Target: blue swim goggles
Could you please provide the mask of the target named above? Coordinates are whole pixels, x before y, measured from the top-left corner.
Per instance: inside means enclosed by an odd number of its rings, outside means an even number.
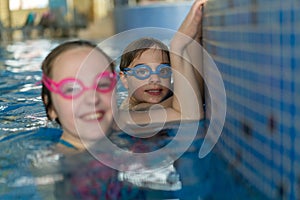
[[[168,64],[162,64],[158,65],[155,71],[151,71],[153,70],[147,65],[143,64],[139,64],[132,68],[124,68],[124,74],[132,76],[140,80],[144,80],[148,78],[153,74],[157,74],[160,78],[170,78],[172,74],[172,69],[170,65]]]

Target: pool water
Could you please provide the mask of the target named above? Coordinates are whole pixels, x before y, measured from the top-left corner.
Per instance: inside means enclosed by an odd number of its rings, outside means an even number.
[[[61,130],[48,123],[46,117],[40,94],[41,87],[38,83],[41,78],[41,74],[40,65],[43,59],[51,49],[62,41],[40,40],[32,40],[34,41],[18,42],[0,47],[0,144],[1,151],[0,156],[0,199],[72,199],[76,198],[76,193],[69,193],[68,188],[62,190],[58,193],[54,194],[55,188],[59,185],[72,186],[71,178],[73,174],[78,174],[74,169],[83,169],[78,168],[79,164],[72,162],[65,165],[59,162],[64,155],[54,153],[53,145],[57,142],[61,134]],[[208,156],[202,159],[198,159],[198,151],[202,141],[200,136],[192,145],[176,162],[176,168],[182,183],[182,189],[175,191],[154,190],[142,188],[132,188],[131,192],[136,191],[140,198],[147,199],[268,199],[263,194],[259,193],[257,189],[249,183],[235,171],[234,165],[228,163],[219,155],[217,146]],[[73,171],[68,170],[70,166]],[[201,121],[198,125],[202,126]]]

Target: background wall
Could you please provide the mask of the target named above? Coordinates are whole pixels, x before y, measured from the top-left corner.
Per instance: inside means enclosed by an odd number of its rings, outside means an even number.
[[[119,6],[115,8],[113,12],[114,16],[115,26],[115,32],[117,33],[131,29],[143,27],[158,27],[171,29],[176,30],[178,29],[181,23],[188,12],[193,2],[179,2],[177,3],[171,3],[173,4],[165,3],[155,3],[147,5],[133,6]]]
[[[226,122],[218,146],[221,153],[232,165],[235,169],[250,181],[253,185],[273,199],[300,199],[300,134],[300,92],[299,66],[300,60],[299,47],[300,25],[298,20],[300,16],[300,1],[296,0],[221,0],[210,0],[206,6],[203,31],[204,46],[215,61],[222,75],[227,95],[227,111]]]
[[[1,24],[2,22],[3,26],[6,26],[9,22],[10,21],[9,16],[9,9],[8,11],[9,6],[8,1],[2,1],[4,0],[0,1],[0,16]]]

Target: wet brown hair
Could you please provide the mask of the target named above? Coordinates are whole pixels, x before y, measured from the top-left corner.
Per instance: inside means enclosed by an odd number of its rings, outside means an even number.
[[[61,44],[53,49],[47,56],[42,63],[42,66],[41,66],[43,74],[50,78],[52,78],[52,72],[53,64],[59,55],[63,54],[62,53],[72,49],[85,47],[89,47],[98,51],[107,59],[110,64],[109,68],[110,67],[112,71],[115,71],[115,64],[111,58],[102,50],[95,44],[89,41],[83,40],[74,40],[72,41],[68,41]],[[51,93],[44,84],[42,84],[42,88],[41,95],[46,112],[48,120],[54,120],[50,118],[49,113],[48,114],[49,109],[53,109],[53,106],[51,98]],[[59,119],[55,119],[59,124],[60,124]]]
[[[142,53],[146,51],[146,50],[153,49],[161,50],[162,52],[162,54],[166,54],[168,58],[169,62],[170,61],[169,50],[167,46],[159,40],[158,40],[154,38],[146,37],[142,38],[141,38],[130,43],[124,50],[121,57],[120,64],[120,71],[124,71],[124,68],[126,68],[132,63],[134,59],[142,55]]]

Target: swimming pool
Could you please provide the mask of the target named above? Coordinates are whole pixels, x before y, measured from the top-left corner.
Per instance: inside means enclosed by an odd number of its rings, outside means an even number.
[[[64,191],[57,196],[54,195],[53,190],[55,184],[59,182],[70,184],[68,177],[62,174],[69,170],[60,171],[57,167],[57,163],[63,155],[57,154],[53,154],[52,146],[57,141],[60,136],[61,132],[57,127],[51,127],[51,124],[47,124],[46,117],[40,96],[41,86],[36,83],[41,79],[40,65],[43,59],[50,50],[62,41],[38,40],[31,40],[33,41],[18,42],[8,45],[2,46],[0,52],[0,73],[1,77],[0,84],[0,146],[1,150],[0,157],[0,199],[65,199],[66,195]],[[198,151],[202,140],[200,139],[193,144],[191,148],[178,159],[177,169],[182,183],[182,189],[177,191],[148,190],[137,188],[146,194],[142,198],[153,199],[161,199],[165,198],[180,199],[267,199],[261,194],[234,170],[234,166],[227,163],[219,156],[217,148],[203,159],[198,159]],[[202,126],[202,122],[198,123]]]

